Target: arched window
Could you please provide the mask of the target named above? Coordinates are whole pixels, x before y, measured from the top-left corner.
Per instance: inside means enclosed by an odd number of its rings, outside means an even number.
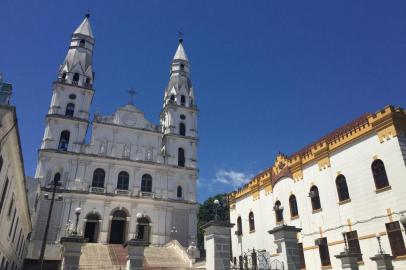
[[[60,138],[58,146],[58,150],[66,151],[68,150],[68,146],[69,142],[70,132],[66,130],[61,132]]]
[[[77,85],[79,80],[79,73],[75,73],[72,80],[73,84]]]
[[[255,223],[254,216],[253,212],[250,212],[249,215],[249,229],[250,231],[254,231],[255,229]]]
[[[186,127],[184,123],[180,123],[179,126],[179,133],[181,136],[185,136],[186,132]]]
[[[104,186],[105,175],[105,171],[103,169],[99,168],[95,170],[93,174],[92,187],[94,187],[103,188]]]
[[[281,206],[281,202],[278,200],[277,200],[274,205],[275,216],[276,218],[276,222],[282,222],[283,220],[283,207]]]
[[[340,174],[336,179],[336,186],[338,194],[339,200],[341,202],[350,199],[348,188],[345,176]]]
[[[189,105],[192,106],[193,106],[193,98],[190,98]]]
[[[90,78],[86,78],[85,84],[86,86],[90,86]]]
[[[237,236],[238,235],[242,235],[242,220],[240,215],[237,219],[237,231],[235,232]]]
[[[185,106],[186,100],[186,98],[183,94],[181,97],[181,105],[184,106]]]
[[[312,209],[314,210],[318,210],[321,209],[321,205],[319,193],[317,186],[312,186],[309,193],[309,197],[311,198]]]
[[[61,77],[61,80],[64,81],[66,80],[66,73],[64,72]]]
[[[73,117],[75,108],[75,104],[72,103],[68,103],[66,107],[65,116]]]
[[[81,47],[85,47],[85,41],[83,38],[81,41],[80,39],[80,43],[79,46]]]
[[[174,102],[175,100],[175,96],[172,94],[170,97],[170,101]]]
[[[177,198],[182,198],[183,194],[182,193],[182,188],[183,187],[179,186],[177,188]]]
[[[292,218],[298,216],[298,210],[297,201],[295,195],[292,194],[289,198],[290,213]]]
[[[383,161],[379,159],[376,160],[372,162],[371,168],[373,175],[374,180],[376,188],[376,189],[380,189],[389,186],[389,183],[385,168]]]
[[[144,192],[152,192],[152,178],[149,174],[145,174],[142,176],[141,187],[141,191]]]
[[[178,166],[183,167],[185,166],[185,153],[183,148],[179,148],[178,151]]]
[[[61,174],[59,172],[54,175],[53,184],[58,184],[59,183],[61,178]]]
[[[118,174],[117,189],[122,190],[128,190],[129,184],[129,174],[127,172],[123,171],[122,171]]]

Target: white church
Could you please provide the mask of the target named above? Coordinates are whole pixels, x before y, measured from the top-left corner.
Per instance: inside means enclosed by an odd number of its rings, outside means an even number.
[[[82,211],[78,227],[90,243],[122,243],[134,237],[140,237],[154,245],[162,245],[175,238],[185,247],[196,241],[196,229],[198,205],[196,201],[196,183],[198,171],[197,160],[197,149],[198,139],[197,124],[198,112],[193,88],[190,78],[190,63],[180,40],[171,64],[169,82],[165,90],[158,124],[154,124],[146,119],[143,112],[136,108],[132,102],[118,109],[110,116],[97,115],[91,120],[90,108],[95,91],[93,87],[94,83],[93,51],[95,43],[88,14],[72,36],[67,54],[59,69],[58,75],[52,86],[52,94],[43,139],[40,147],[35,177],[40,180],[41,190],[36,203],[37,217],[27,258],[38,259],[50,202],[51,185],[55,180],[61,183],[53,209],[45,256],[46,261],[57,261],[61,259],[59,239],[66,234],[66,224],[75,220],[75,208],[80,207]],[[91,138],[88,143],[85,139],[89,128],[91,128]]]

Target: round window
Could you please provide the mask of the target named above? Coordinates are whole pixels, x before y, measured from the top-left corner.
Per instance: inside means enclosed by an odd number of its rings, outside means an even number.
[[[76,95],[75,94],[71,94],[70,93],[69,98],[73,100],[76,99]]]
[[[186,118],[186,116],[182,114],[180,115],[180,119],[185,120]]]

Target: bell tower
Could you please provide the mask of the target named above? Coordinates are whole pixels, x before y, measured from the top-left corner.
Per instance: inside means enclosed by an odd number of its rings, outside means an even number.
[[[57,80],[53,83],[51,103],[46,118],[46,127],[41,146],[41,149],[50,149],[65,152],[80,152],[85,139],[86,133],[89,123],[89,111],[94,92],[93,86],[94,76],[92,59],[93,55],[94,39],[89,20],[90,15],[86,14],[84,19],[77,29],[73,32],[67,54],[63,63],[60,67],[58,73]]]
[[[190,77],[190,64],[183,45],[183,38],[180,36],[177,50],[172,61],[170,69],[170,79],[165,91],[164,96],[163,109],[160,116],[160,121],[164,135],[163,146],[163,153],[165,158],[165,162],[170,165],[176,165],[182,167],[186,167],[197,168],[197,124],[198,110],[196,104],[193,88]]]

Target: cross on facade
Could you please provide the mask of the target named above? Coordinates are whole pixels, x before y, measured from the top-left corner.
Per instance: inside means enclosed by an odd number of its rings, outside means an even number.
[[[128,93],[130,97],[129,104],[133,104],[131,105],[135,104],[133,102],[133,97],[139,93],[133,89],[135,88],[131,88],[126,92]]]

